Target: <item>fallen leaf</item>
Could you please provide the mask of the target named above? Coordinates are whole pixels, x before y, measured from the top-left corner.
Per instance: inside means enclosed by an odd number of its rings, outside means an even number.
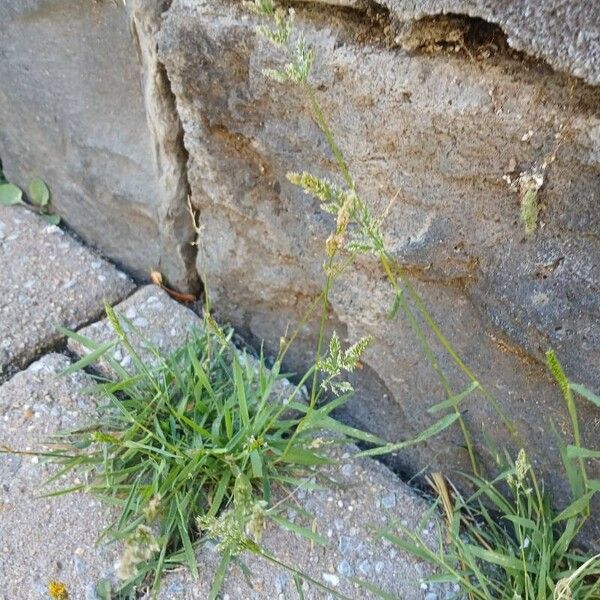
[[[152,282],[160,287],[173,298],[178,301],[185,303],[193,303],[198,299],[192,294],[179,292],[168,287],[164,285],[162,275],[160,272],[153,270],[150,273],[150,278]]]

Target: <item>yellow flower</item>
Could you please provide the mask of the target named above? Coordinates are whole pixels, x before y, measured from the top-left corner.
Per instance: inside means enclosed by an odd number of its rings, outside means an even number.
[[[52,600],[68,600],[69,596],[66,586],[62,583],[54,580],[52,580],[48,586],[50,596]]]

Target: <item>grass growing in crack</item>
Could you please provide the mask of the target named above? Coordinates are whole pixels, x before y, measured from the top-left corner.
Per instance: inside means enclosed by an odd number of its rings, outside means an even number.
[[[435,548],[420,534],[405,527],[397,526],[378,532],[379,536],[401,549],[437,567],[440,574],[435,580],[453,582],[472,600],[594,600],[600,597],[600,554],[589,556],[578,551],[578,535],[590,516],[590,502],[594,494],[600,490],[600,480],[590,480],[586,474],[585,459],[600,458],[600,452],[583,448],[580,443],[578,419],[573,391],[600,407],[600,398],[582,386],[569,382],[554,353],[547,352],[548,364],[562,391],[572,422],[574,444],[568,446],[561,438],[560,448],[566,479],[570,483],[571,493],[567,506],[559,510],[554,508],[552,500],[537,477],[523,449],[514,462],[507,453],[496,456],[497,475],[493,478],[462,474],[476,491],[466,499],[439,473],[433,474],[429,481],[439,499],[433,510],[439,506],[445,518],[445,524],[438,528],[438,542]]]
[[[223,556],[210,597],[215,599],[230,560],[245,549],[279,564],[276,559],[260,548],[259,540],[267,519],[320,545],[327,541],[316,532],[286,520],[280,504],[271,505],[272,491],[278,488],[284,495],[305,486],[321,467],[331,462],[327,455],[327,444],[346,442],[350,436],[375,444],[382,441],[336,422],[329,414],[346,400],[344,394],[314,409],[302,401],[303,386],[320,367],[313,365],[296,386],[278,387],[280,361],[268,370],[262,357],[258,361],[240,353],[230,341],[231,333],[220,328],[207,313],[204,328],[193,335],[180,349],[167,357],[144,340],[145,351],[153,356],[152,364],[142,359],[129,338],[140,333],[107,305],[107,314],[120,344],[132,358],[133,372],[127,372],[111,355],[116,342],[97,344],[76,334],[71,334],[91,352],[66,370],[67,375],[103,358],[117,375],[114,381],[99,380],[94,391],[104,402],[98,422],[81,430],[62,433],[59,438],[64,448],[45,455],[61,467],[49,483],[74,470],[88,473],[88,482],[51,495],[84,490],[98,495],[118,509],[120,515],[104,534],[126,543],[118,568],[123,584],[112,592],[104,580],[100,585],[103,597],[133,598],[148,586],[156,596],[164,570],[184,563],[194,575],[198,576],[196,552],[199,543],[216,538]],[[343,353],[339,348],[328,356],[325,381],[331,384],[346,370],[351,370],[359,359],[361,347],[353,347]],[[294,575],[323,588],[320,583],[288,566]],[[320,436],[324,429],[331,433],[324,445]]]

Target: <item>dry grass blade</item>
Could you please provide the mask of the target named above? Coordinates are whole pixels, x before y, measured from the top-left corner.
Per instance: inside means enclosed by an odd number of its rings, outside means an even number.
[[[554,591],[553,600],[573,600],[572,587],[573,582],[591,566],[595,562],[600,560],[600,553],[599,553],[589,559],[568,577],[566,577],[558,581]]]

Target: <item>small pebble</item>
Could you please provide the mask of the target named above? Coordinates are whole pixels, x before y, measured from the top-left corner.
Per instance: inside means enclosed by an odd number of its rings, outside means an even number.
[[[134,319],[137,315],[137,311],[135,307],[129,307],[126,311],[125,313],[125,317],[128,319]]]
[[[338,573],[345,577],[349,577],[353,576],[354,572],[353,569],[350,564],[347,560],[342,560],[339,564],[337,568]]]
[[[396,498],[394,493],[385,496],[381,499],[381,503],[384,508],[389,509],[394,508],[396,505]]]
[[[353,468],[351,464],[345,464],[341,469],[342,474],[343,474],[346,476],[351,476],[353,471]]]
[[[353,537],[347,536],[340,536],[339,544],[339,548],[342,555],[347,556],[353,549],[357,547],[356,541]]]
[[[289,578],[290,577],[284,574],[278,574],[275,580],[275,584],[276,590],[278,594],[282,594],[284,591],[287,585]]]
[[[368,576],[370,573],[372,568],[370,562],[366,560],[365,560],[360,563],[358,568],[361,573],[365,576]]]

